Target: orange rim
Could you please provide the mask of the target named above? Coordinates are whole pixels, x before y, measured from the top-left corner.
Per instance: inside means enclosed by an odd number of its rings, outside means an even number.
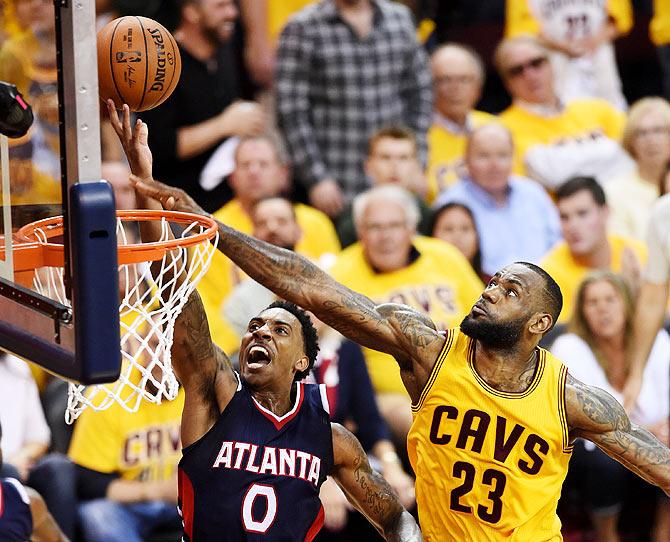
[[[150,221],[164,218],[170,222],[186,225],[198,224],[206,230],[187,237],[155,242],[122,245],[118,247],[118,265],[160,260],[166,252],[180,247],[187,248],[207,242],[215,236],[218,229],[216,221],[210,217],[184,212],[161,210],[119,210],[116,218],[125,221]],[[51,238],[62,235],[64,230],[62,215],[30,223],[19,229],[16,236],[18,242],[13,248],[14,266],[16,273],[41,267],[62,267],[64,263],[64,248],[62,243],[49,242]],[[46,242],[37,235],[38,230],[47,238]]]

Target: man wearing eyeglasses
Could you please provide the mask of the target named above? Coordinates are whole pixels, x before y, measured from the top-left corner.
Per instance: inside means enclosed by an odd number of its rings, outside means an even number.
[[[625,119],[624,115],[604,100],[595,98],[576,99],[566,102],[560,100],[556,91],[555,81],[547,50],[536,38],[529,36],[521,36],[505,40],[498,45],[494,55],[494,62],[512,99],[512,105],[499,116],[512,133],[516,149],[515,172],[536,179],[551,191],[571,177],[579,175],[593,176],[601,182],[632,169],[633,164],[619,144]]]

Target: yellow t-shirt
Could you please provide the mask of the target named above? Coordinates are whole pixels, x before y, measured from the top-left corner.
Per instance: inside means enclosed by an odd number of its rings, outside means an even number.
[[[506,0],[505,38],[509,38],[524,34],[539,35],[542,22],[538,19],[531,6],[530,0]],[[630,0],[608,0],[606,6],[608,15],[612,17],[620,33],[624,34],[630,31],[633,24],[633,19],[632,8]],[[665,0],[657,0],[659,3]]]
[[[428,190],[427,199],[428,203],[432,203],[438,194],[453,184],[459,177],[459,168],[462,163],[469,131],[485,123],[494,121],[496,117],[485,112],[474,110],[468,115],[469,130],[459,133],[452,132],[444,123],[433,123],[428,133],[429,154],[428,159]]]
[[[500,114],[500,121],[507,126],[512,134],[515,146],[515,159],[514,172],[518,174],[526,174],[524,163],[524,158],[527,152],[532,146],[537,144],[548,145],[560,144],[567,141],[590,140],[593,134],[603,134],[612,140],[619,141],[621,137],[625,121],[625,115],[616,109],[603,99],[576,99],[566,104],[561,114],[551,117],[547,117],[536,114],[516,104],[512,105]]]
[[[555,246],[543,259],[541,267],[551,275],[560,287],[563,297],[563,307],[557,323],[566,323],[571,319],[574,308],[575,297],[579,286],[583,279],[592,269],[577,263],[571,255],[567,243],[563,241]],[[647,262],[647,249],[643,242],[613,234],[607,238],[611,248],[611,272],[620,273],[622,266],[622,255],[624,248],[629,247],[633,250],[642,266]]]
[[[457,328],[447,332],[445,345],[417,404],[411,405],[414,419],[408,435],[409,458],[416,474],[416,495],[421,527],[425,541],[561,541],[561,525],[556,509],[572,450],[565,413],[565,387],[567,368],[547,351],[538,348],[538,365],[533,381],[523,393],[504,393],[491,388],[477,373],[474,366],[474,342]]]
[[[406,304],[427,315],[433,320],[438,329],[446,329],[458,324],[481,294],[483,286],[467,261],[455,247],[438,239],[417,236],[412,243],[421,255],[407,267],[391,273],[376,274],[365,260],[361,243],[356,243],[345,249],[330,270],[333,277],[344,285],[369,297],[377,304],[389,302]],[[374,389],[379,393],[406,393],[401,380],[397,363],[391,356],[369,349],[364,349],[365,358]]]
[[[218,250],[213,256],[210,268],[197,286],[207,314],[212,340],[230,354],[236,352],[239,347],[239,337],[221,314],[221,305],[237,284],[246,278],[245,274]],[[302,237],[295,247],[296,252],[316,261],[326,254],[337,254],[341,249],[333,224],[325,214],[304,204],[295,204],[296,219],[303,232]],[[232,200],[212,215],[219,221],[246,234],[251,234],[253,229],[252,221],[237,200]]]
[[[173,402],[164,400],[160,405],[142,400],[138,412],[128,413],[116,402],[109,409],[98,412],[90,409],[84,410],[76,423],[68,454],[71,460],[83,467],[105,473],[118,473],[123,480],[156,481],[167,480],[174,476],[181,456],[180,423],[184,402],[184,393],[181,388],[177,397]]]
[[[660,46],[670,44],[670,3],[666,0],[654,0],[653,6],[654,12],[653,18],[651,19],[649,31],[652,42],[657,46]]]

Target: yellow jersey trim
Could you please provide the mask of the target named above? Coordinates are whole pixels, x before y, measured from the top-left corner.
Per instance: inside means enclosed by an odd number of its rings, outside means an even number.
[[[567,367],[563,365],[560,370],[559,379],[558,402],[559,400],[559,415],[561,423],[563,436],[563,453],[572,453],[574,446],[570,441],[569,428],[567,417],[567,412],[565,395],[568,371]]]
[[[428,379],[423,389],[417,402],[411,405],[411,409],[414,413],[420,410],[439,373],[440,369],[450,350],[453,343],[455,334],[454,329],[451,329],[446,331],[446,338],[445,343],[432,369]]]
[[[470,339],[470,343],[468,347],[467,358],[469,367],[476,380],[484,390],[493,395],[499,397],[511,399],[520,399],[528,396],[537,388],[541,380],[545,367],[546,363],[545,356],[547,351],[539,349],[538,361],[533,380],[526,390],[522,392],[506,392],[498,390],[490,386],[477,372],[474,365],[474,359],[475,341]]]

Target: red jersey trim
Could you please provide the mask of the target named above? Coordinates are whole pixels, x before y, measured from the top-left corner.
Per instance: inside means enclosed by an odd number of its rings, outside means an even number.
[[[277,430],[281,430],[284,426],[296,416],[300,410],[303,401],[304,395],[302,387],[302,383],[298,382],[297,385],[296,400],[292,409],[281,417],[278,416],[271,411],[265,408],[252,397],[253,403],[259,411],[262,414],[273,423]]]
[[[312,542],[316,536],[322,528],[324,523],[324,510],[322,505],[320,508],[316,518],[307,533],[305,537],[304,542]]]
[[[178,469],[178,490],[180,502],[180,509],[185,533],[192,542],[193,539],[194,505],[194,490],[191,482],[186,473],[182,469]]]

